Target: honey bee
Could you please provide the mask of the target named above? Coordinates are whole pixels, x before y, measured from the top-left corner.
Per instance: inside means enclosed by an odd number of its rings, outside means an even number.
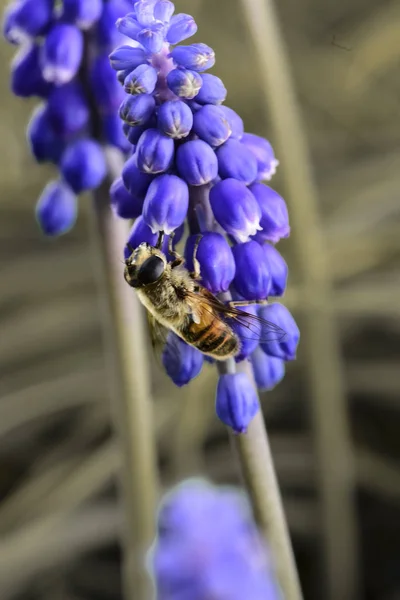
[[[161,232],[156,246],[152,246],[147,243],[142,243],[135,249],[129,247],[131,254],[125,262],[124,277],[128,284],[135,289],[140,300],[150,315],[150,323],[160,325],[167,330],[172,331],[187,343],[195,347],[203,353],[217,360],[225,360],[238,354],[240,350],[240,340],[230,324],[236,322],[248,328],[249,332],[259,336],[261,330],[274,333],[278,336],[286,335],[281,328],[256,316],[238,309],[237,307],[266,301],[238,301],[225,304],[200,283],[200,265],[195,255],[201,239],[201,234],[197,238],[194,248],[193,258],[194,272],[189,272],[184,266],[185,259],[172,248],[172,234],[168,241],[168,252],[174,260],[168,261],[167,256],[162,252],[163,232]]]

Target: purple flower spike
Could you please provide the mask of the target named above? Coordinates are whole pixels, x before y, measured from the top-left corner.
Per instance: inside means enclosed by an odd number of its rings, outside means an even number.
[[[231,249],[225,238],[221,234],[209,232],[203,234],[197,251],[197,259],[200,264],[200,271],[202,284],[215,294],[227,291],[235,275],[235,263]],[[192,271],[194,267],[193,262],[193,248],[198,235],[193,235],[188,238],[185,249],[186,268]]]
[[[167,84],[170,90],[179,98],[190,99],[194,98],[198,93],[202,84],[202,80],[199,74],[192,70],[182,69],[174,69],[167,74]]]
[[[297,347],[300,337],[300,333],[297,324],[286,307],[279,303],[274,303],[267,306],[262,306],[259,311],[259,316],[263,319],[272,323],[280,327],[285,333],[285,335],[268,331],[262,334],[263,343],[261,345],[262,349],[267,355],[272,356],[288,361],[295,359]]]
[[[275,157],[271,144],[264,138],[253,134],[245,133],[242,138],[241,141],[253,154],[256,158],[258,171],[257,178],[259,180],[270,180],[275,173],[279,162]]]
[[[123,70],[131,71],[140,65],[145,64],[146,62],[146,54],[142,47],[133,47],[129,45],[124,45],[115,49],[109,56],[110,63],[113,69],[118,71]]]
[[[37,96],[45,98],[51,93],[52,85],[48,82],[44,80],[40,66],[40,53],[39,46],[35,44],[29,45],[21,48],[12,62],[11,69],[11,88],[13,93],[17,96],[24,97]]]
[[[194,347],[187,344],[172,332],[169,332],[167,342],[163,350],[162,359],[164,367],[168,375],[177,386],[181,387],[187,384],[193,379],[198,376],[202,368],[204,359],[202,353]]]
[[[53,0],[23,0],[15,3],[15,10],[12,19],[12,26],[8,33],[20,40],[23,34],[31,37],[35,37],[44,33],[51,21],[53,13]]]
[[[269,291],[271,282],[268,262],[261,246],[256,241],[250,241],[246,243],[236,245],[233,249],[233,253],[236,265],[236,275],[234,281],[234,286],[237,292],[244,298],[250,300],[259,300],[267,298]]]
[[[170,54],[176,64],[187,69],[200,72],[207,70],[215,65],[215,53],[210,47],[202,43],[198,43],[187,46],[178,46],[174,48]]]
[[[223,423],[232,428],[235,433],[246,433],[249,424],[259,410],[259,402],[255,390],[245,373],[235,373],[233,374],[224,374],[219,377],[216,394],[216,409],[217,415]]]
[[[190,133],[193,123],[193,116],[189,107],[183,101],[177,100],[179,101],[167,101],[159,107],[157,121],[159,130],[165,135],[174,139],[180,139],[185,137]]]
[[[218,163],[214,152],[208,144],[201,140],[194,140],[182,144],[178,149],[176,155],[176,165],[179,173],[188,184],[196,186],[206,184],[213,180],[217,176],[218,168]]]
[[[197,26],[193,17],[187,14],[178,14],[173,16],[170,23],[166,37],[167,42],[171,44],[176,44],[181,42],[191,37],[195,34],[197,30]]]
[[[151,94],[155,89],[157,81],[157,71],[151,66],[147,64],[142,64],[135,68],[124,80],[124,88],[126,93],[131,94]]]
[[[72,143],[68,146],[61,159],[60,167],[62,175],[73,191],[78,194],[84,191],[94,189],[98,187],[104,179],[107,173],[107,169],[104,154],[100,144],[90,139],[83,139]]]
[[[227,91],[221,79],[211,74],[205,73],[201,75],[202,81],[202,85],[200,90],[196,97],[196,102],[203,104],[211,104],[218,105],[225,101]],[[226,110],[223,110],[227,119],[229,117]]]
[[[232,109],[226,106],[221,106],[221,108],[224,112],[229,122],[232,131],[231,138],[240,140],[243,136],[244,132],[244,126],[243,121],[239,115]]]
[[[262,248],[267,260],[271,280],[269,292],[269,296],[279,297],[284,294],[287,283],[288,271],[288,267],[285,261],[275,247],[269,244],[263,244]]]
[[[173,3],[169,0],[160,0],[155,3],[154,9],[154,18],[165,23],[169,22],[174,12],[175,8]]]
[[[142,125],[146,124],[153,115],[155,107],[155,100],[153,96],[148,94],[141,94],[137,96],[127,96],[122,103],[119,110],[120,117],[131,126]]]
[[[63,20],[74,23],[81,29],[84,30],[88,29],[100,18],[103,8],[103,4],[102,0],[63,0]]]
[[[54,181],[47,185],[38,201],[36,208],[36,217],[43,232],[49,236],[57,236],[65,233],[71,229],[75,223],[77,216],[77,200],[75,195],[67,185],[59,181]]]
[[[255,380],[258,388],[261,391],[270,391],[282,380],[285,374],[285,363],[282,359],[266,355],[259,346],[257,347],[251,357]]]
[[[211,188],[210,195],[210,202],[215,218],[224,230],[231,235],[239,242],[245,242],[260,229],[260,225],[261,211],[256,200],[244,183],[235,179],[226,179],[217,183]]]
[[[233,178],[243,182],[247,185],[253,182],[257,176],[257,162],[253,154],[238,140],[232,139],[226,142],[222,147],[218,149],[217,154],[219,169],[219,175],[222,179]]]
[[[219,106],[207,105],[195,113],[193,121],[193,131],[197,134],[199,138],[203,140],[213,147],[221,146],[228,139],[231,134],[231,130],[230,125],[224,113]],[[219,154],[217,154],[218,159]]]
[[[101,16],[96,25],[96,40],[102,48],[112,48],[122,41],[122,37],[116,26],[116,22],[131,10],[131,4],[129,0],[112,0],[112,2],[104,2]]]
[[[44,79],[57,85],[61,85],[67,83],[73,79],[77,73],[79,69],[83,54],[83,37],[82,32],[74,25],[64,24],[60,23],[53,26],[47,35],[42,50],[41,61]]]
[[[111,206],[115,214],[120,217],[126,219],[135,219],[142,213],[143,201],[130,194],[125,187],[122,178],[122,176],[114,181],[110,188],[110,192]]]
[[[27,132],[27,136],[30,146],[31,151],[38,162],[44,162],[49,161],[57,163],[61,156],[65,148],[65,142],[55,132],[50,121],[46,106],[42,105],[35,109],[28,126]]]
[[[55,131],[60,135],[65,137],[70,136],[76,133],[86,126],[89,120],[89,109],[81,86],[78,83],[72,82],[61,87],[55,87],[52,91],[48,99],[48,108],[49,118]]]
[[[288,213],[286,203],[280,195],[270,187],[260,183],[253,183],[249,188],[256,199],[262,213],[260,224],[263,230],[258,232],[255,239],[260,242],[265,241],[269,241],[276,244],[280,239],[289,237],[290,231]]]
[[[184,181],[175,175],[161,175],[155,179],[150,185],[146,195],[143,210],[143,219],[153,232],[163,231],[169,234],[181,225],[184,221],[188,209],[189,197],[188,186]]]
[[[138,168],[136,155],[132,155],[126,162],[122,171],[122,178],[125,186],[130,193],[140,199],[144,199],[150,184],[153,180],[154,176],[144,173]]]
[[[147,129],[140,138],[136,148],[137,164],[139,169],[145,173],[152,174],[157,174],[162,173],[168,170],[172,163],[174,155],[174,141],[170,138],[164,135],[157,129]]]

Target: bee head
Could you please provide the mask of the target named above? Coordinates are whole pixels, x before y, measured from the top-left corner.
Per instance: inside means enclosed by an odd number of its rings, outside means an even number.
[[[125,268],[124,275],[125,279],[130,286],[137,288],[141,288],[155,283],[160,279],[164,272],[167,262],[163,253],[158,249],[144,242],[135,249],[128,247],[132,251],[131,255],[125,262]]]

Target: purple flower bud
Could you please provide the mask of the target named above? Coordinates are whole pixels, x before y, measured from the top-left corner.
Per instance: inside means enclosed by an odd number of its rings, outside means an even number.
[[[14,37],[21,39],[21,34],[27,34],[28,36],[35,37],[44,33],[52,20],[53,10],[53,0],[23,0],[15,3],[15,10],[12,19],[12,27],[8,34]]]
[[[187,100],[186,102],[187,104],[190,108],[192,113],[195,114],[197,111],[202,109],[203,107],[203,105],[195,101],[197,100]]]
[[[124,250],[124,256],[126,260],[131,255],[131,251],[129,247],[134,248],[145,242],[152,246],[156,245],[158,238],[158,232],[153,234],[151,230],[146,224],[141,216],[136,219],[130,232],[127,244]],[[174,230],[173,247],[180,241],[184,231],[184,227],[182,226]],[[171,260],[168,254],[169,235],[166,235],[163,242],[162,249],[168,260]]]
[[[300,332],[296,323],[292,316],[286,307],[279,303],[275,303],[263,306],[259,309],[259,317],[274,324],[281,328],[286,334],[272,333],[267,330],[261,334],[263,341],[261,345],[262,350],[268,355],[273,356],[288,361],[295,359],[297,347],[300,337]]]
[[[197,251],[197,259],[200,264],[200,271],[202,284],[214,294],[227,291],[235,275],[235,263],[231,249],[227,241],[221,234],[209,232],[203,234]],[[186,268],[191,271],[194,269],[193,260],[193,251],[197,235],[192,235],[187,239],[185,250]]]
[[[254,388],[245,373],[228,374],[220,375],[218,382],[216,394],[216,413],[220,420],[228,426],[232,428],[235,433],[245,433],[249,424],[259,410],[259,402]]]
[[[269,241],[276,244],[280,239],[289,237],[290,232],[289,219],[286,204],[282,197],[274,190],[268,186],[260,183],[254,183],[249,188],[256,199],[261,211],[261,218],[260,223],[262,231],[257,232],[256,241]]]
[[[46,37],[42,48],[41,61],[44,79],[57,85],[61,85],[67,83],[73,79],[79,70],[83,54],[83,37],[82,32],[75,26],[61,23],[53,25]]]
[[[102,117],[101,121],[102,131],[103,137],[106,144],[117,148],[125,153],[131,149],[131,145],[125,135],[123,131],[123,125],[120,119],[117,114],[110,114]]]
[[[137,37],[138,42],[149,52],[155,54],[161,51],[164,42],[164,38],[162,28],[163,27],[153,26],[141,30],[138,34]]]
[[[231,133],[230,126],[223,111],[218,106],[210,105],[206,105],[195,113],[193,121],[193,129],[197,136],[212,146],[217,147],[225,143]]]
[[[133,47],[129,45],[122,45],[114,50],[109,56],[110,63],[113,69],[118,71],[125,70],[129,72],[141,65],[146,63],[146,54],[142,47]]]
[[[196,33],[197,29],[197,25],[194,20],[192,16],[187,14],[178,14],[173,16],[170,23],[166,37],[166,40],[171,44],[176,44],[181,42],[191,37]]]
[[[155,23],[154,12],[154,7],[156,3],[156,0],[137,0],[134,4],[134,13],[139,24],[143,27],[154,24]]]
[[[262,351],[260,347],[257,347],[251,357],[254,375],[257,386],[260,391],[270,391],[282,380],[285,374],[285,362],[281,359],[275,357],[269,356]]]
[[[121,33],[117,30],[116,23],[117,20],[123,17],[131,10],[131,3],[127,0],[112,0],[112,2],[103,2],[103,10],[99,20],[96,25],[97,40],[100,46],[104,48],[112,48],[121,43]]]
[[[142,64],[135,68],[126,78],[124,82],[124,88],[126,93],[131,94],[151,94],[155,89],[157,81],[157,71],[151,66],[147,64]]]
[[[122,170],[122,178],[125,186],[131,194],[140,199],[144,199],[150,184],[153,180],[154,176],[142,172],[138,169],[136,155],[133,155],[126,161]]]
[[[193,116],[189,107],[182,101],[179,100],[175,101],[168,101],[160,105],[158,112],[158,120],[157,122],[159,130],[165,135],[175,139],[180,139],[185,137],[190,133],[193,123]]]
[[[39,96],[45,98],[48,96],[52,88],[51,84],[44,80],[40,66],[39,57],[40,51],[38,45],[28,45],[21,48],[12,62],[11,69],[11,89],[14,94],[21,97]]]
[[[48,107],[49,117],[53,127],[57,134],[64,136],[69,136],[79,131],[86,126],[89,120],[89,111],[85,97],[81,85],[75,82],[72,82],[61,87],[55,87],[50,94],[48,101]]]
[[[48,184],[43,191],[36,205],[36,218],[41,228],[46,235],[53,236],[57,236],[65,233],[72,228],[75,223],[77,216],[77,198],[70,188],[62,182],[58,181],[53,181]]]
[[[116,23],[116,26],[120,34],[124,35],[136,41],[139,33],[143,27],[138,22],[136,18],[133,13],[129,13],[124,16],[118,19]]]
[[[20,9],[20,2],[13,2],[5,7],[3,17],[3,28],[2,26],[3,37],[11,44],[18,45],[30,38],[27,33],[19,29],[16,25],[16,18]]]
[[[212,187],[210,191],[210,201],[212,210],[217,221],[226,232],[233,236],[237,242],[245,242],[260,229],[260,225],[261,211],[256,200],[245,184],[235,179],[226,179],[219,182]]]
[[[83,139],[72,143],[68,146],[61,159],[60,168],[62,175],[74,192],[78,194],[84,191],[97,188],[101,184],[107,173],[107,167],[103,151],[100,144],[90,139]]]
[[[153,232],[162,231],[169,234],[181,225],[184,221],[188,210],[189,194],[187,184],[181,179],[175,175],[161,175],[153,180],[148,189],[145,199],[143,209],[143,219]]]
[[[201,140],[192,140],[181,145],[178,149],[176,155],[176,166],[181,177],[190,185],[203,185],[210,182],[217,176],[218,168],[218,164],[216,156],[211,147],[205,142]]]
[[[257,175],[257,162],[253,154],[239,141],[234,139],[229,139],[222,147],[217,150],[217,154],[219,169],[219,175],[222,179],[233,178],[243,182],[248,185],[256,179]]]
[[[172,332],[170,332],[162,355],[162,360],[165,370],[176,386],[181,387],[187,384],[193,379],[199,375],[203,365],[203,354],[194,347],[187,344]]]
[[[173,14],[175,9],[174,5],[171,1],[167,0],[159,0],[154,7],[154,18],[165,23],[169,22]]]
[[[173,49],[170,55],[179,66],[199,72],[204,71],[215,65],[215,53],[210,47],[202,43],[196,43],[188,46],[178,46]]]
[[[200,75],[194,71],[183,69],[172,69],[167,76],[167,85],[172,92],[180,98],[191,99],[195,97],[201,88],[202,82]]]
[[[232,131],[231,138],[240,140],[244,133],[244,126],[243,121],[239,115],[232,109],[226,106],[222,105],[220,108],[224,111],[227,118],[229,122]]]
[[[88,29],[100,18],[103,8],[103,4],[102,0],[63,0],[63,20],[75,23],[80,29],[84,30]]]
[[[153,96],[148,94],[141,94],[136,96],[126,96],[121,105],[119,111],[120,118],[125,121],[131,126],[144,125],[151,119],[155,109],[155,100]]]
[[[254,155],[257,161],[258,172],[257,177],[258,180],[270,180],[275,173],[279,162],[275,157],[271,144],[266,139],[256,135],[247,133],[244,133],[241,141]]]
[[[263,244],[262,248],[267,260],[271,281],[268,295],[278,297],[284,294],[287,283],[288,271],[288,267],[285,261],[281,255],[276,249],[275,247],[269,244]]]
[[[126,77],[130,74],[131,70],[127,69],[123,70],[117,71],[117,81],[122,85],[120,86],[124,86]]]
[[[137,162],[138,168],[145,173],[154,174],[162,173],[168,170],[172,163],[174,155],[174,140],[165,136],[157,129],[147,129],[139,139],[136,150]]]
[[[125,219],[134,219],[141,214],[143,205],[143,200],[138,199],[127,191],[123,182],[122,177],[120,177],[113,182],[110,188],[111,207],[114,213],[118,216]]]
[[[235,357],[235,361],[239,362],[250,356],[254,351],[258,345],[261,338],[261,327],[254,325],[249,328],[248,323],[245,318],[243,323],[236,321],[230,322],[232,329],[240,340],[240,351]],[[249,305],[240,308],[245,312],[254,316],[257,316],[257,308],[253,305]]]
[[[210,104],[219,105],[226,99],[227,91],[221,79],[220,78],[208,73],[203,73],[201,76],[203,84],[200,90],[196,97],[196,102],[203,104]],[[225,116],[227,118],[226,110],[224,110]]]
[[[42,162],[49,161],[57,163],[61,156],[65,148],[65,142],[55,132],[51,124],[46,106],[42,105],[35,109],[28,125],[27,133],[27,137],[30,147],[32,153],[38,162]]]
[[[271,283],[267,259],[262,247],[256,241],[250,241],[245,243],[236,245],[233,249],[236,267],[236,275],[233,283],[236,290],[243,298],[250,300],[258,300],[267,298]]]
[[[125,123],[123,125],[123,130],[124,134],[128,140],[132,145],[136,145],[142,134],[148,127],[147,125],[141,126],[134,126],[132,127]]]
[[[116,79],[115,74],[110,64],[107,54],[101,54],[94,59],[91,65],[89,75],[91,89],[97,105],[102,113],[115,113],[125,97],[123,90]]]

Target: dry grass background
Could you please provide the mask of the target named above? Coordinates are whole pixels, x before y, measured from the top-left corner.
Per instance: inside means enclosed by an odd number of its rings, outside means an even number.
[[[98,304],[88,236],[89,198],[82,198],[80,220],[72,233],[58,240],[42,239],[31,210],[52,169],[35,165],[27,153],[24,131],[33,103],[14,99],[5,87],[12,50],[4,44],[0,48],[3,90],[0,102],[1,191],[0,248],[0,599],[21,598],[25,600],[109,600],[119,598],[117,536],[120,518],[115,501],[115,478],[121,459],[111,433]],[[361,582],[360,600],[395,600],[400,598],[400,267],[400,37],[400,4],[395,1],[280,0],[277,7],[291,64],[293,79],[310,148],[313,173],[317,187],[327,265],[334,290],[328,304],[341,340],[340,365],[344,378],[355,460],[354,495],[358,533]],[[263,396],[263,406],[305,593],[306,600],[325,598],[326,582],[319,557],[324,532],[319,517],[322,507],[317,489],[318,471],[323,465],[313,443],[315,427],[309,417],[310,383],[305,375],[309,359],[300,346],[298,361],[288,366],[286,379],[276,390]],[[153,364],[152,379],[160,466],[165,485],[192,473],[206,473],[217,481],[237,481],[225,434],[213,413],[214,370],[209,368],[188,388],[177,390]],[[198,38],[214,47],[218,59],[214,72],[222,77],[229,91],[227,103],[242,115],[247,129],[273,139],[253,44],[238,0],[179,0],[176,8],[193,14],[200,25]],[[290,239],[279,245],[291,268],[287,301],[300,324],[318,310],[318,303],[303,286],[294,243]],[[285,166],[282,162],[272,186],[283,189]]]

